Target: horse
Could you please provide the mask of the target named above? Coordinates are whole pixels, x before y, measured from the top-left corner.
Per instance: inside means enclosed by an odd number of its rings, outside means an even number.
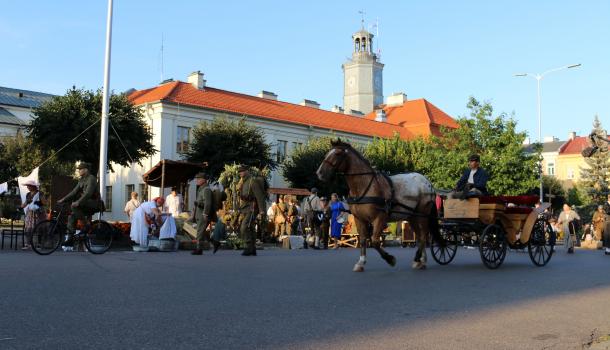
[[[420,173],[405,173],[389,176],[374,169],[362,155],[348,143],[339,140],[331,142],[332,148],[326,155],[316,172],[317,177],[322,181],[329,181],[335,174],[345,176],[349,191],[347,202],[354,218],[360,240],[360,257],[353,269],[354,272],[363,272],[366,261],[366,242],[369,237],[373,247],[390,266],[396,266],[396,258],[382,249],[380,236],[388,221],[409,220],[417,233],[417,250],[412,265],[413,269],[426,269],[426,244],[431,233],[436,240],[440,237],[436,204],[436,193],[430,181]]]

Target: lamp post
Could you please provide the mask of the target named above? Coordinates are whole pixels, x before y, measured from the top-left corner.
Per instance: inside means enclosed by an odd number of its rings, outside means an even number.
[[[582,65],[579,63],[560,67],[548,70],[540,74],[522,73],[514,74],[515,77],[526,77],[528,76],[534,78],[537,82],[537,102],[538,124],[538,142],[542,145],[541,117],[541,103],[540,84],[543,77],[553,72],[559,71],[561,70],[579,67]],[[540,173],[539,177],[540,183],[540,202],[543,202],[543,176],[542,161],[540,164]]]

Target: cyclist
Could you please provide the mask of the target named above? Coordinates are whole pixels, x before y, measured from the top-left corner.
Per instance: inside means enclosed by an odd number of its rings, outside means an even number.
[[[68,216],[67,231],[67,236],[62,245],[67,246],[72,245],[74,241],[74,235],[76,232],[76,224],[79,219],[83,220],[88,216],[92,215],[102,210],[103,205],[101,203],[96,177],[90,174],[91,165],[82,161],[77,167],[80,178],[75,188],[67,195],[58,201],[59,204],[72,200],[71,205],[72,213]]]

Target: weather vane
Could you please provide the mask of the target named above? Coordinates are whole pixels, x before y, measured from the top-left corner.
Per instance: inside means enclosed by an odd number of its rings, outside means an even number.
[[[365,12],[364,10],[360,10],[360,11],[357,12],[361,15],[361,21],[362,29],[364,29],[364,24],[365,18],[364,20]]]

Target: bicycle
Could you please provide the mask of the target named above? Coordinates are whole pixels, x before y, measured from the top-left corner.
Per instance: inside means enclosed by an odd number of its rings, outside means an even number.
[[[56,215],[49,220],[45,220],[38,223],[33,229],[30,243],[33,250],[40,255],[49,255],[56,251],[60,246],[63,241],[63,237],[67,234],[67,227],[66,223],[67,219],[66,209],[66,203],[60,207],[59,213],[55,211]],[[113,238],[113,230],[110,224],[102,220],[97,220],[91,221],[88,219],[84,227],[81,231],[74,235],[74,246],[83,242],[87,250],[93,254],[103,254],[110,248]]]

